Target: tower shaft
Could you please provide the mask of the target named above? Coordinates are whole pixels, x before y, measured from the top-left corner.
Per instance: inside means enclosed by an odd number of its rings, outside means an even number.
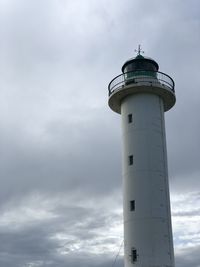
[[[123,188],[124,210],[124,235],[125,267],[132,267],[134,262],[135,267],[170,267],[174,266],[173,244],[172,239],[168,177],[166,144],[163,100],[157,95],[145,93],[134,94],[125,98],[121,103],[122,132],[123,134]]]

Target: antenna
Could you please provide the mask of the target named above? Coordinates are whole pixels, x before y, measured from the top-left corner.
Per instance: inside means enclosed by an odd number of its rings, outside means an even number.
[[[139,49],[135,49],[135,52],[137,52],[137,55],[142,55],[140,54],[145,52],[141,49],[141,45],[139,43],[138,48]]]

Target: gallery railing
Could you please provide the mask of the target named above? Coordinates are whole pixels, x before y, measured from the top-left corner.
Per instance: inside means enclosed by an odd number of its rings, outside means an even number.
[[[157,83],[165,86],[169,89],[174,93],[174,87],[175,85],[173,79],[168,75],[164,73],[160,72],[153,71],[137,70],[138,71],[133,71],[127,72],[117,76],[110,82],[108,87],[109,95],[113,94],[116,90],[122,89],[125,85],[135,84],[135,85],[143,83],[148,83],[153,84]]]

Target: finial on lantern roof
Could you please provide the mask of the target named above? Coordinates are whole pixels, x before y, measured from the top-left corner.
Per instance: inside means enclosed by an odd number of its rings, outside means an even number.
[[[139,49],[135,49],[135,52],[137,52],[137,55],[142,55],[140,54],[145,52],[141,49],[141,45],[139,43],[138,48]]]

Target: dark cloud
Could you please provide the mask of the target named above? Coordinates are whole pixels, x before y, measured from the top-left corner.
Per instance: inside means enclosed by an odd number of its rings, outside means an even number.
[[[15,219],[15,224],[7,225],[0,225],[0,236],[2,241],[0,247],[0,265],[12,266],[14,261],[16,266],[29,266],[28,264],[35,266],[51,266],[55,265],[64,266],[64,265],[77,266],[82,262],[84,266],[91,266],[97,261],[97,266],[104,266],[104,264],[111,264],[114,258],[113,251],[108,248],[112,245],[119,242],[119,238],[111,235],[109,231],[119,220],[121,216],[117,216],[116,212],[110,213],[101,208],[97,205],[98,209],[85,206],[75,206],[71,203],[63,203],[57,200],[53,203],[48,203],[48,208],[51,213],[51,217],[41,213],[41,206],[32,207],[24,200],[23,204],[25,208],[32,209],[32,212],[41,214],[36,221],[30,218],[23,208],[24,213],[16,212],[19,217]],[[11,213],[15,211],[7,209],[8,213],[3,214],[3,217],[12,217]],[[18,204],[22,205],[22,201]],[[108,232],[105,237],[106,230]]]

